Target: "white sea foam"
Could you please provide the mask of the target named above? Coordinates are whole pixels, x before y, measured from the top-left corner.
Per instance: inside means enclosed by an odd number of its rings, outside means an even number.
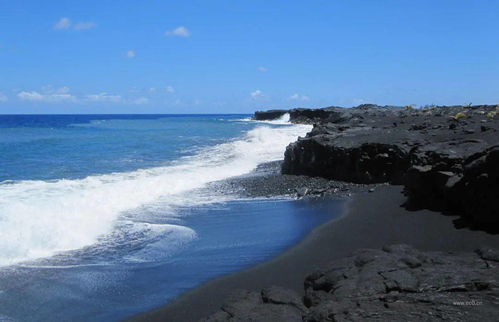
[[[237,119],[233,121],[246,122],[253,122],[270,124],[283,125],[289,125],[290,123],[290,114],[288,112],[281,116],[281,117],[274,120],[255,120],[249,117],[250,118],[238,119]]]
[[[265,122],[272,124],[289,124],[290,120],[290,114],[288,113],[286,113],[279,118],[274,120],[264,121]]]
[[[64,179],[52,181],[21,181],[0,183],[0,266],[9,265],[33,259],[50,256],[60,252],[77,249],[96,243],[101,237],[111,235],[117,226],[123,227],[123,220],[130,221],[130,215],[124,216],[134,210],[150,207],[159,204],[165,214],[173,207],[220,201],[215,199],[192,193],[196,189],[201,188],[211,182],[247,173],[254,169],[260,163],[282,159],[285,147],[299,136],[305,135],[312,127],[305,125],[292,125],[280,127],[258,126],[237,140],[206,148],[193,156],[181,159],[169,166],[138,170],[131,172],[106,174],[75,180]],[[167,225],[155,227],[146,225],[148,230],[177,231],[173,236],[180,239],[190,240],[196,234],[190,228],[173,225]]]

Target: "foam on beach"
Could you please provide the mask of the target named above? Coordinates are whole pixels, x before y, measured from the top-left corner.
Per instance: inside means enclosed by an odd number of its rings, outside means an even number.
[[[307,125],[292,125],[275,127],[263,125],[259,125],[239,138],[225,143],[205,148],[192,156],[180,159],[167,166],[136,170],[137,171],[91,176],[82,179],[72,180],[64,179],[49,181],[28,180],[23,181],[0,182],[0,266],[10,265],[25,261],[54,255],[61,252],[78,249],[94,244],[112,235],[118,228],[127,232],[136,230],[149,234],[169,234],[172,245],[195,238],[195,232],[189,228],[178,225],[149,225],[132,215],[152,207],[160,207],[162,215],[175,217],[175,208],[224,201],[223,197],[205,196],[196,191],[212,182],[248,173],[262,163],[282,159],[285,147],[299,136],[304,136],[312,127]],[[284,118],[272,124],[290,124]]]

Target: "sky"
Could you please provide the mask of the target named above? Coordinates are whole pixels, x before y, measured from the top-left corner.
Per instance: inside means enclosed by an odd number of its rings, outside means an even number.
[[[354,106],[365,103],[397,105],[456,104],[499,104],[499,1],[439,0],[402,0],[286,1],[282,0],[120,1],[46,1],[0,0],[0,114],[103,113],[251,113],[256,110],[278,108],[341,106]]]

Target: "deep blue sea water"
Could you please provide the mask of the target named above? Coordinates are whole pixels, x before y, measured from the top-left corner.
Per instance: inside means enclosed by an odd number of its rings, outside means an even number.
[[[284,119],[274,122],[252,122],[244,115],[0,115],[0,318],[24,321],[54,320],[69,321],[97,320],[114,321],[160,306],[185,291],[215,277],[239,270],[272,258],[301,239],[313,228],[338,214],[341,205],[332,201],[297,201],[289,198],[249,200],[230,192],[210,188],[212,183],[236,176],[249,175],[261,163],[282,159],[286,145],[311,129],[308,125],[291,125]]]

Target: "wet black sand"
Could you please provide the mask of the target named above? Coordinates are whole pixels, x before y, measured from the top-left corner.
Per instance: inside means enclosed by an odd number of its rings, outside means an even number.
[[[471,251],[481,246],[499,247],[499,236],[483,232],[456,228],[454,222],[456,217],[445,216],[439,213],[426,210],[408,211],[401,206],[406,199],[400,186],[377,186],[372,193],[364,192],[374,188],[368,186],[358,190],[352,189],[353,195],[346,204],[344,216],[317,228],[301,242],[273,260],[234,274],[213,280],[181,296],[165,306],[132,318],[136,321],[196,321],[217,310],[231,294],[240,289],[257,290],[273,285],[281,286],[303,292],[303,281],[305,276],[316,268],[320,267],[335,259],[347,256],[359,248],[379,248],[386,244],[405,243],[422,250],[457,251]],[[289,185],[288,189],[300,189]]]

